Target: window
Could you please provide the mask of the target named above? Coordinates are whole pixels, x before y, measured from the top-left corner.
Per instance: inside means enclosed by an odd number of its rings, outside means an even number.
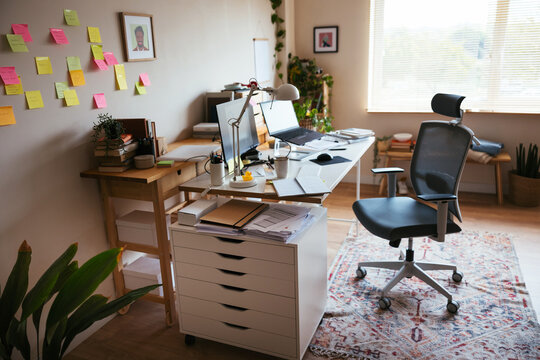
[[[437,92],[461,94],[466,97],[462,108],[480,111],[526,113],[540,113],[540,0],[455,0],[451,1],[435,0],[371,0],[370,43],[370,69],[368,111],[409,112],[430,111],[430,98]]]

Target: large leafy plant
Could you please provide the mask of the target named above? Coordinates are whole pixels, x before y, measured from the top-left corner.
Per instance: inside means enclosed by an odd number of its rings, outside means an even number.
[[[10,359],[14,348],[18,350],[24,359],[31,359],[30,344],[27,333],[27,323],[30,317],[36,330],[37,358],[45,360],[61,358],[76,335],[90,327],[93,323],[110,315],[133,302],[150,291],[161,285],[157,284],[134,290],[115,300],[108,302],[108,298],[99,294],[92,295],[98,286],[117,266],[122,250],[118,248],[107,250],[95,256],[79,267],[77,261],[72,261],[78,247],[76,243],[71,245],[44,273],[28,293],[28,275],[32,251],[29,245],[24,240],[19,249],[16,261],[1,294],[0,301],[0,359]],[[46,328],[43,341],[40,347],[39,337],[40,320],[44,305],[55,296],[46,320]],[[15,317],[20,308],[20,317]]]
[[[538,150],[538,146],[535,144],[529,144],[528,151],[526,154],[524,145],[520,142],[519,147],[516,147],[516,154],[517,168],[516,173],[521,176],[526,177],[533,178],[537,178],[539,174],[540,162]]]

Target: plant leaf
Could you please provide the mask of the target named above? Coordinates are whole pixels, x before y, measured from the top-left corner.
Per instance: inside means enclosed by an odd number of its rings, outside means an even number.
[[[46,338],[50,338],[49,342],[45,341],[43,343],[43,360],[56,360],[61,359],[60,352],[62,341],[64,337],[66,326],[67,321],[67,317],[65,317],[56,324],[53,335],[46,333]]]
[[[30,346],[27,335],[26,326],[26,320],[20,321],[14,318],[11,323],[8,332],[8,342],[13,344],[20,352],[24,359],[30,359]]]

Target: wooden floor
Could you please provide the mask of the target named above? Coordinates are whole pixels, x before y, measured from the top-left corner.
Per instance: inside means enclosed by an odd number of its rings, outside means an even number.
[[[163,305],[140,300],[134,304],[126,315],[116,317],[83,342],[66,356],[66,360],[95,359],[273,359],[273,357],[234,347],[198,338],[194,345],[188,347],[184,343],[184,337],[178,332],[178,326],[166,328]],[[540,310],[540,281],[538,275],[540,271],[540,208],[520,208],[506,202],[501,206],[496,205],[496,195],[461,193],[459,199],[464,220],[462,229],[481,231],[512,233],[516,252],[520,261],[520,265],[537,314]],[[355,196],[354,184],[343,183],[338,186],[325,202],[329,217],[342,218],[353,218],[351,207]],[[329,267],[351,225],[344,222],[328,221],[328,265]],[[362,197],[374,197],[378,188],[371,185],[362,185]],[[303,359],[317,359],[308,350]]]

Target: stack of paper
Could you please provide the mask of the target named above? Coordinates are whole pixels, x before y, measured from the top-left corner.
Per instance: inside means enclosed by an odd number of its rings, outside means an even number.
[[[372,130],[368,129],[352,128],[347,128],[349,129],[338,130],[327,134],[348,143],[354,143],[375,135],[375,134]]]

